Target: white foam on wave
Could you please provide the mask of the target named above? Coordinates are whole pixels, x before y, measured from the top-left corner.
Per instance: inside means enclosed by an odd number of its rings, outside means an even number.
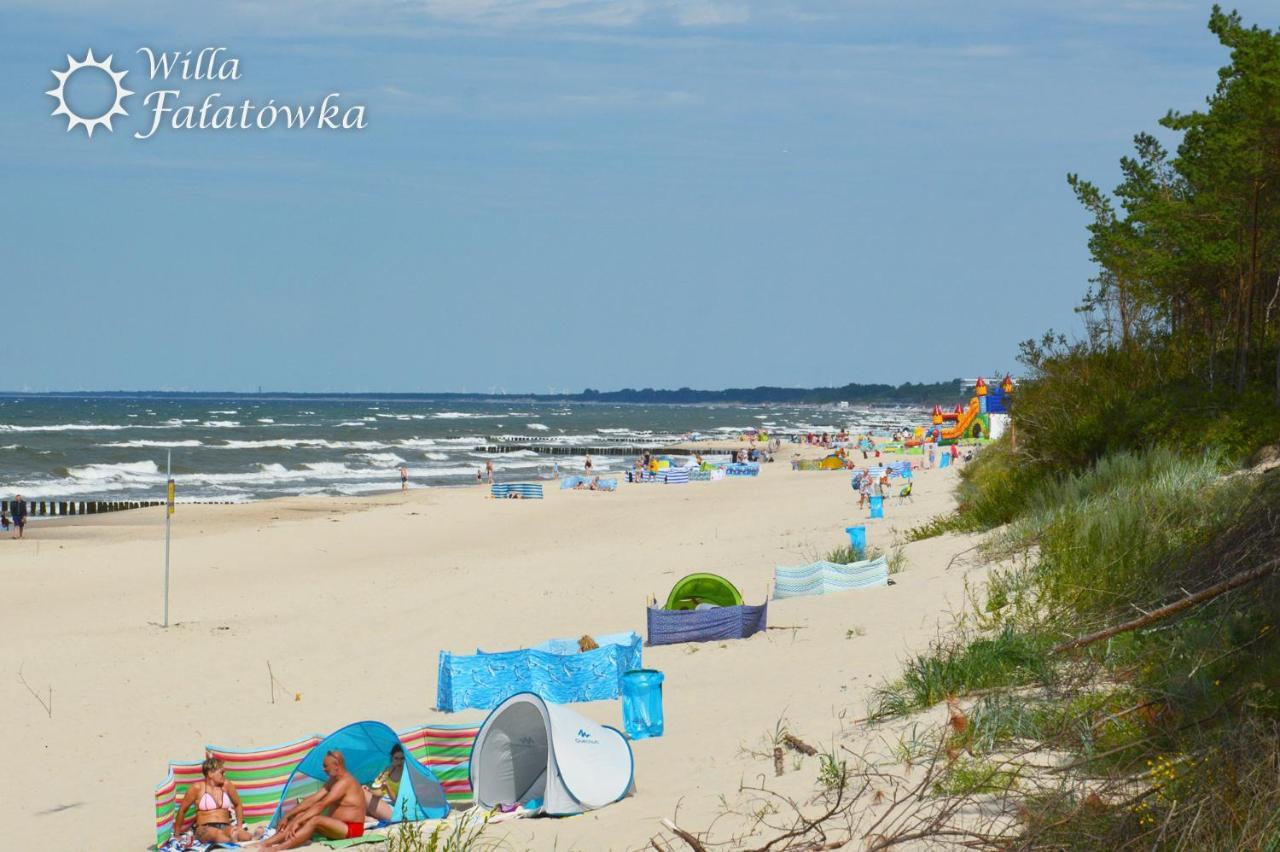
[[[363,453],[356,456],[375,466],[398,466],[406,463],[405,459],[393,453]]]
[[[445,412],[438,412],[432,415],[435,419],[500,419],[509,416],[517,416],[519,415],[485,414],[447,411]]]
[[[445,453],[433,452],[428,452],[423,454],[426,459],[437,461],[445,461],[449,459],[449,455]]]
[[[208,428],[237,428],[241,426],[239,421],[212,420],[203,422],[202,426]]]
[[[124,424],[120,425],[108,424],[68,423],[70,424],[56,424],[29,426],[10,424],[0,424],[0,432],[49,432],[72,431],[114,431],[141,428],[171,428],[167,426],[146,426],[134,424]]]
[[[272,418],[257,418],[257,422],[266,424],[270,424],[276,421]]]
[[[196,439],[169,441],[136,439],[128,441],[112,442],[96,444],[95,446],[109,448],[162,448],[195,447],[203,446],[202,442]]]
[[[233,415],[238,413],[238,410],[233,409],[231,410],[210,410],[208,413],[211,415]]]
[[[266,449],[270,448],[285,449],[305,448],[357,450],[370,450],[389,449],[391,445],[376,441],[332,441],[324,439],[282,438],[280,439],[246,440],[227,440],[220,444],[208,445],[215,449]]]
[[[525,428],[535,431],[549,431],[549,427],[547,425],[540,423],[528,423]]]
[[[145,483],[161,477],[158,466],[152,461],[141,461],[110,464],[100,463],[67,468],[67,474],[69,478],[82,481],[122,482],[128,481]]]
[[[364,421],[341,421],[336,424],[336,426],[343,427],[362,427],[366,425]]]
[[[538,457],[539,454],[531,450],[518,450],[516,451],[501,453],[479,452],[468,453],[468,457],[484,459],[502,459],[526,457]]]

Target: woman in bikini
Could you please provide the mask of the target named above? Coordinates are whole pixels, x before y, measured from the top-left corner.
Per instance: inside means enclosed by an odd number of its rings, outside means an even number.
[[[183,833],[184,816],[192,804],[196,805],[194,833],[196,839],[205,843],[234,843],[257,839],[261,833],[260,827],[251,831],[243,827],[243,807],[235,784],[226,780],[222,761],[211,756],[205,759],[201,766],[203,781],[192,784],[188,789],[174,816],[173,837],[179,837]]]
[[[389,756],[390,765],[378,775],[370,786],[366,788],[367,803],[366,814],[386,823],[392,819],[394,804],[397,798],[405,764],[405,755],[402,746],[398,743],[392,746]]]

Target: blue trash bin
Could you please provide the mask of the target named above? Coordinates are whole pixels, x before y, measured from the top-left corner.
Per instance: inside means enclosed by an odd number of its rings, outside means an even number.
[[[870,498],[870,518],[884,518],[884,508],[883,510],[884,497],[874,496]]]
[[[858,525],[845,528],[846,533],[849,535],[852,549],[856,551],[860,559],[866,552],[866,527],[863,525]]]
[[[658,670],[638,669],[625,672],[622,677],[622,695],[623,725],[626,735],[633,740],[662,736],[664,728],[662,693],[663,673]]]
[[[946,468],[950,466],[951,458],[948,450],[941,453],[939,464],[939,468]]]

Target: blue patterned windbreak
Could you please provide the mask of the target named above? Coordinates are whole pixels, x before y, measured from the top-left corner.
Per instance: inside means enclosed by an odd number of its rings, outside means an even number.
[[[861,588],[888,586],[888,566],[884,555],[874,559],[846,564],[821,561],[797,568],[775,567],[774,599],[811,595],[819,595]]]
[[[622,674],[629,670],[642,668],[641,638],[634,632],[593,637],[600,648],[580,653],[577,639],[554,639],[533,648],[497,653],[478,652],[474,655],[457,655],[440,651],[436,708],[445,712],[454,712],[468,708],[491,709],[518,692],[532,692],[551,702],[566,703],[612,699],[620,695]]]

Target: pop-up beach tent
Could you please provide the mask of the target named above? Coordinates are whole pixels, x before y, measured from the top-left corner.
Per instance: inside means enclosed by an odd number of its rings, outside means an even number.
[[[537,694],[525,692],[510,696],[493,710],[480,729],[471,755],[470,778],[476,802],[483,806],[520,805],[531,811],[556,816],[577,814],[616,802],[633,792],[634,759],[627,739],[618,730],[592,722],[564,706],[546,703]]]
[[[407,756],[412,753],[392,729],[381,722],[365,721],[347,725],[322,739],[294,769],[285,785],[270,824],[275,827],[298,799],[307,797],[319,790],[328,779],[323,767],[324,756],[333,749],[342,753],[347,770],[363,785],[368,785],[389,765],[391,748],[399,743]],[[397,798],[393,806],[392,822],[413,821],[443,818],[450,810],[442,785],[431,770],[414,760],[406,760]]]
[[[745,605],[738,589],[727,579],[711,573],[690,574],[675,583],[664,607],[651,606],[647,608],[647,644],[654,645],[746,638],[767,628],[767,603],[757,606]]]
[[[707,603],[723,607],[743,605],[743,600],[739,591],[729,580],[712,573],[693,573],[676,582],[670,592],[665,606],[666,610],[691,610],[703,603]]]

